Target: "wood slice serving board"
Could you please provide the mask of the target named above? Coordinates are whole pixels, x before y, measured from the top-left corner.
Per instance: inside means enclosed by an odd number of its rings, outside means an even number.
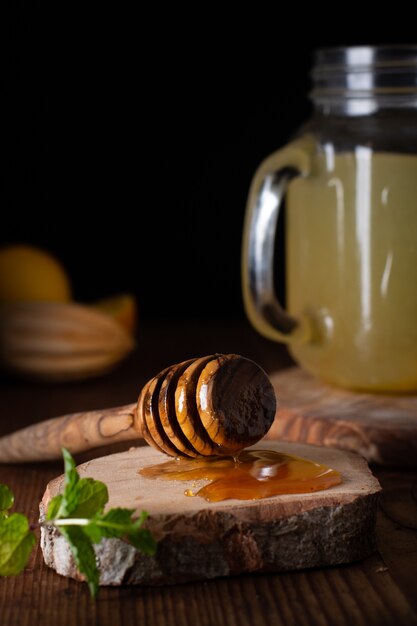
[[[315,378],[301,369],[294,367],[272,375],[271,380],[277,396],[278,408],[275,421],[268,434],[268,438],[286,441],[301,442],[339,448],[356,452],[364,456],[368,461],[390,466],[417,468],[417,395],[390,395],[355,392],[330,386]]]
[[[149,511],[147,525],[158,541],[157,553],[153,557],[141,555],[132,546],[117,539],[105,539],[96,549],[101,571],[101,585],[137,584],[168,584],[259,571],[282,571],[350,562],[368,556],[375,548],[374,531],[379,485],[361,456],[343,451],[299,444],[262,442],[252,448],[268,449],[304,457],[324,464],[343,473],[343,483],[329,489],[307,494],[273,496],[262,500],[227,500],[211,503],[199,497],[187,497],[183,491],[188,488],[197,489],[194,483],[147,479],[138,474],[139,469],[152,464],[166,462],[167,457],[148,447],[133,448],[128,451],[96,459],[79,466],[79,475],[105,481],[109,490],[109,507],[126,507]],[[46,563],[62,575],[80,579],[65,539],[51,528],[42,528],[41,545]],[[62,489],[63,476],[49,482],[40,507],[42,517],[50,499]]]

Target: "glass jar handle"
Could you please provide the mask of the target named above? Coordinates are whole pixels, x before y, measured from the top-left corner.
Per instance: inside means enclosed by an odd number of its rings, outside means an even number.
[[[302,313],[297,319],[290,316],[281,305],[275,295],[273,265],[275,236],[279,213],[288,184],[295,176],[308,176],[314,142],[309,138],[303,138],[272,154],[263,161],[255,173],[249,193],[244,228],[242,251],[242,286],[245,309],[251,323],[259,333],[273,340],[288,343],[305,343],[311,339],[312,329],[308,318]]]

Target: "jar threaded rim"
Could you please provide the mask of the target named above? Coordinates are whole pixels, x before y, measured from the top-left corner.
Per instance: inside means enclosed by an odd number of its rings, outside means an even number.
[[[313,67],[311,73],[313,88],[309,95],[316,105],[327,108],[343,108],[345,113],[357,114],[368,113],[383,107],[401,108],[406,107],[417,107],[417,45],[407,45],[358,46],[321,48],[315,50]]]

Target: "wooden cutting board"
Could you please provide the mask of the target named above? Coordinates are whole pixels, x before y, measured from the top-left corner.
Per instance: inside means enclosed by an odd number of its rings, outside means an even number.
[[[417,395],[395,395],[360,393],[334,387],[320,381],[298,367],[294,367],[272,375],[271,380],[277,396],[278,408],[275,421],[268,434],[268,438],[294,442],[302,442],[338,448],[356,452],[364,456],[368,461],[395,467],[417,467]]]
[[[379,484],[362,457],[342,451],[313,446],[268,441],[259,443],[252,448],[269,449],[299,456],[324,464],[343,473],[343,483],[329,489],[308,494],[284,495],[251,501],[229,500],[211,503],[199,497],[186,497],[183,490],[190,488],[195,491],[199,486],[192,483],[146,479],[137,472],[145,466],[168,461],[166,456],[148,447],[133,448],[125,452],[95,459],[79,466],[79,475],[105,481],[109,490],[109,508],[115,506],[144,509],[149,513],[148,526],[158,541],[158,550],[154,557],[140,555],[132,546],[117,539],[106,539],[96,548],[101,570],[101,585],[133,584],[162,584],[205,579],[257,571],[280,571],[345,563],[360,559],[373,552],[375,545],[374,531]],[[42,528],[41,546],[46,563],[62,575],[80,579],[66,541],[55,530]],[[40,506],[42,517],[50,499],[61,490],[63,482],[62,476],[49,483]]]

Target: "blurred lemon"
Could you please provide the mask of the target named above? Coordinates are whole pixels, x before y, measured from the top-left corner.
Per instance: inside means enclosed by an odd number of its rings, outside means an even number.
[[[39,301],[66,302],[71,300],[71,288],[69,278],[64,268],[58,260],[48,252],[34,246],[22,244],[24,245],[11,245],[0,249],[0,302],[6,303],[28,301]]]
[[[120,294],[96,301],[93,305],[93,307],[111,316],[129,332],[133,335],[136,329],[137,317],[137,306],[135,297],[131,294]]]

